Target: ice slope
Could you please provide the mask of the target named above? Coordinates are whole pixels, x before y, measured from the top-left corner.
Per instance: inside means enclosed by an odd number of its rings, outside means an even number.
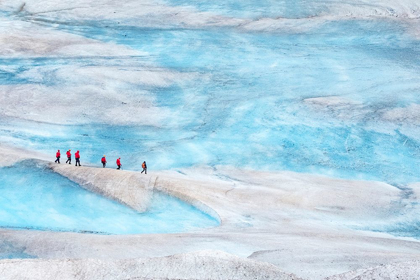
[[[204,251],[170,256],[163,258],[115,261],[91,260],[86,261],[76,260],[24,260],[19,263],[11,260],[0,261],[0,270],[4,276],[10,279],[26,275],[32,279],[73,279],[76,274],[79,279],[99,278],[104,279],[114,279],[118,277],[133,279],[180,279],[184,275],[188,278],[192,276],[196,279],[272,279],[301,279],[292,274],[283,272],[276,268],[265,264],[239,258],[222,252],[212,251]],[[325,278],[326,280],[396,279],[416,279],[420,277],[418,260],[409,262],[398,263],[354,271]],[[183,271],[177,270],[180,267],[188,267]],[[148,274],[144,272],[146,266]],[[44,271],[49,267],[48,273]],[[213,271],[216,266],[218,271]],[[148,275],[143,277],[138,275]]]
[[[147,206],[147,211],[141,213],[91,192],[85,190],[73,182],[49,170],[44,164],[31,161],[24,161],[13,166],[0,168],[0,227],[7,228],[85,232],[107,234],[172,233],[192,230],[202,227],[212,227],[218,225],[218,221],[186,203],[174,198],[152,190],[150,201]],[[0,250],[13,251],[0,245]],[[12,254],[4,256],[0,257],[17,257]]]
[[[203,279],[262,279],[297,280],[301,279],[292,274],[284,272],[272,265],[237,257],[223,252],[209,250],[184,254],[179,254],[160,258],[121,260],[117,261],[103,260],[36,260],[24,261],[17,263],[11,260],[7,261],[0,261],[0,272],[6,279],[20,279],[24,277],[28,277],[32,279],[94,279]],[[50,267],[47,273],[45,270],[46,266]]]
[[[0,251],[9,250],[16,255],[20,250],[28,255],[47,260],[31,262],[17,260],[1,262],[11,274],[28,265],[40,273],[47,271],[62,273],[69,259],[93,260],[87,267],[74,266],[76,270],[97,273],[94,263],[107,264],[103,269],[112,273],[127,264],[131,264],[129,272],[140,268],[156,273],[171,273],[171,278],[194,278],[201,269],[201,263],[205,262],[204,271],[224,271],[234,273],[238,271],[234,267],[242,267],[243,259],[232,268],[231,256],[223,261],[223,268],[218,263],[206,262],[213,259],[213,254],[203,256],[195,267],[198,271],[189,269],[196,258],[185,257],[186,262],[177,262],[179,269],[161,269],[155,272],[155,258],[169,256],[167,260],[174,260],[171,255],[206,250],[217,250],[255,261],[271,264],[282,270],[306,279],[319,279],[357,269],[365,269],[383,264],[415,260],[420,258],[420,242],[413,238],[403,238],[384,233],[352,229],[351,224],[375,226],[382,223],[389,225],[399,219],[405,219],[410,212],[400,216],[401,211],[408,210],[406,205],[398,203],[405,192],[385,183],[337,179],[290,172],[247,172],[241,169],[222,169],[183,169],[182,173],[173,171],[153,172],[158,178],[156,186],[160,190],[187,197],[192,201],[200,201],[218,212],[222,222],[220,226],[173,234],[111,235],[84,234],[69,232],[39,231],[0,229],[0,239],[6,243]],[[248,271],[257,276],[266,274],[266,269],[260,270],[258,266],[251,266]],[[57,270],[47,270],[54,264],[58,265]],[[222,275],[211,279],[227,279]],[[120,178],[114,178],[117,186]],[[411,214],[415,216],[416,210],[412,209]],[[133,263],[132,259],[142,259]],[[74,167],[73,174],[78,175]]]

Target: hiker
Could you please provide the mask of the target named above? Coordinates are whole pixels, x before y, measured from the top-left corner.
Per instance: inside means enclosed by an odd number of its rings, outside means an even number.
[[[147,173],[147,166],[145,160],[142,164],[142,167],[143,169],[141,173],[145,172],[146,175]]]
[[[107,161],[106,160],[106,156],[104,155],[101,160],[102,165],[103,163],[103,168],[107,167],[106,166]]]
[[[67,163],[71,164],[71,150],[68,150],[66,153],[68,159],[67,159],[66,163]]]
[[[117,170],[119,170],[120,169],[122,165],[121,164],[120,158],[118,158],[116,162],[117,166],[118,166]]]
[[[75,166],[77,166],[78,163],[80,167],[81,166],[80,163],[80,158],[79,149],[75,154],[75,158],[76,162]]]
[[[55,163],[59,163],[60,165],[60,160],[61,154],[59,149],[56,154],[56,158]]]

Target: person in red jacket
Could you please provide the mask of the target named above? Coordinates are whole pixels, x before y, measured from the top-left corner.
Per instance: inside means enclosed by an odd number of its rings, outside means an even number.
[[[67,159],[66,163],[67,163],[71,164],[71,150],[68,150],[66,153],[68,159]]]
[[[59,149],[56,154],[56,158],[55,163],[59,163],[60,165],[60,160],[61,154]]]
[[[116,162],[116,163],[118,167],[117,169],[119,170],[120,169],[122,165],[121,164],[120,158],[118,158]]]
[[[75,158],[76,162],[75,166],[77,166],[79,163],[79,166],[81,166],[80,163],[80,158],[79,149],[75,154]]]
[[[102,165],[103,163],[103,168],[107,167],[106,166],[107,161],[106,160],[106,156],[104,155],[101,160]]]

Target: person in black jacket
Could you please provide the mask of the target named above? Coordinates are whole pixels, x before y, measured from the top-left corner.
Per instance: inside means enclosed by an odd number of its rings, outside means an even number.
[[[145,172],[146,175],[147,173],[147,166],[145,160],[142,164],[142,167],[143,169],[141,173]]]

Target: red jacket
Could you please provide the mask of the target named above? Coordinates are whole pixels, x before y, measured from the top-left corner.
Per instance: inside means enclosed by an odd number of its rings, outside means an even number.
[[[117,159],[116,163],[118,166],[121,165],[120,159]]]
[[[75,154],[75,158],[78,159],[80,158],[79,152],[76,152]]]
[[[56,157],[60,157],[61,156],[60,152],[57,152],[56,155]]]
[[[70,151],[67,151],[66,153],[67,157],[71,157],[71,155]]]
[[[101,162],[106,163],[106,158],[104,157],[102,157]]]

